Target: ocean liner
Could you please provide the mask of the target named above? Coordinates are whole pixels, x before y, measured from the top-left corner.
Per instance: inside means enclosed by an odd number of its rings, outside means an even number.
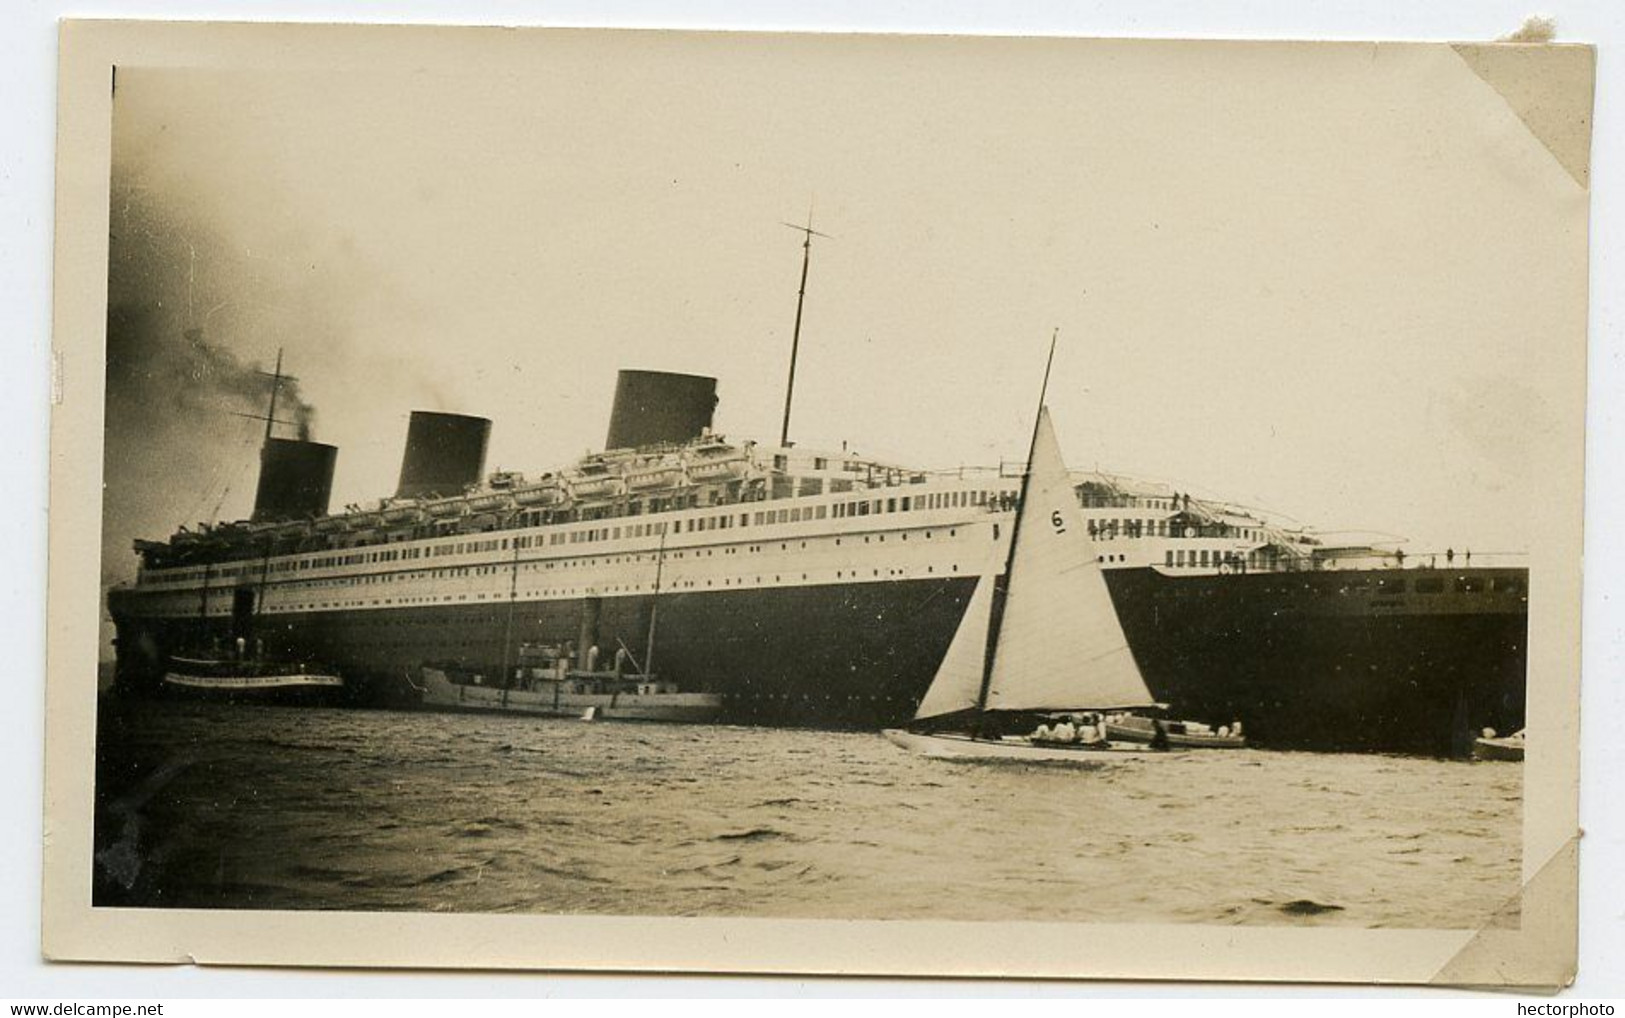
[[[372,505],[327,512],[336,448],[312,442],[267,438],[253,516],[137,543],[138,578],[109,592],[121,691],[155,690],[171,657],[187,648],[246,639],[276,658],[321,660],[339,672],[357,701],[379,705],[411,692],[410,678],[428,661],[500,670],[525,647],[642,648],[658,600],[658,635],[649,646],[664,677],[684,691],[720,694],[728,722],[878,728],[908,720],[942,659],[980,576],[1003,568],[1021,467],[929,472],[841,451],[731,440],[712,430],[717,381],[694,375],[621,371],[604,450],[549,473],[484,472],[489,420],[440,412],[412,414],[397,492]],[[1182,717],[1244,720],[1256,746],[1464,754],[1478,729],[1519,730],[1524,722],[1527,571],[1521,566],[1348,547],[1252,511],[1157,485],[1094,472],[1074,474],[1075,491],[1132,651],[1152,692]]]

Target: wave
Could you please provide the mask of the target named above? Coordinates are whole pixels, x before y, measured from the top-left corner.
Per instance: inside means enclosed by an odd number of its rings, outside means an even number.
[[[1303,898],[1290,901],[1277,906],[1277,910],[1287,915],[1300,916],[1311,916],[1345,910],[1344,906],[1333,904],[1316,902],[1310,899]]]
[[[788,840],[791,836],[784,832],[768,827],[758,827],[742,831],[724,833],[714,836],[712,840],[721,841],[759,841],[784,838]]]

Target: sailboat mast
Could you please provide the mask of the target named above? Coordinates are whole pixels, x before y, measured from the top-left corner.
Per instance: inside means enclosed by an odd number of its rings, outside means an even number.
[[[995,577],[992,593],[990,616],[981,682],[978,693],[977,713],[986,711],[1003,616],[1014,563],[1021,522],[1031,480],[1032,464],[1058,336],[1058,327],[1053,333],[1038,401],[1025,469],[1023,473],[1002,575]]]

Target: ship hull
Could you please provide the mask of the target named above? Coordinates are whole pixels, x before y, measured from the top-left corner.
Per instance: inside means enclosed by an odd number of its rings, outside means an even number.
[[[1526,619],[1522,570],[1486,570],[1175,576],[1148,567],[1108,570],[1107,581],[1134,654],[1154,695],[1182,716],[1218,724],[1242,719],[1251,744],[1259,747],[1465,755],[1478,729],[1514,730],[1523,726]],[[724,705],[718,720],[733,723],[877,729],[906,723],[932,679],[974,588],[974,575],[928,579],[665,593],[659,596],[655,668],[685,691],[720,694]],[[381,705],[404,702],[419,667],[434,661],[489,668],[524,643],[564,643],[590,636],[600,646],[642,648],[651,624],[652,596],[631,595],[518,603],[511,613],[497,603],[276,614],[255,626],[268,653],[324,660],[345,676],[359,702]],[[133,604],[114,600],[121,687],[140,690],[155,686],[164,650],[227,635],[228,619],[143,618]],[[1397,575],[1413,588],[1422,576],[1470,588],[1465,592],[1388,594],[1383,586]]]
[[[665,593],[659,597],[654,669],[686,692],[719,693],[725,703],[718,720],[728,723],[875,729],[910,717],[942,657],[974,587],[974,576],[876,583]],[[522,644],[596,643],[599,647],[644,647],[655,599],[636,595],[518,603],[511,614],[500,604],[430,606],[275,615],[258,620],[254,632],[268,654],[318,658],[342,673],[361,704],[389,706],[422,699],[414,683],[426,662],[499,674],[503,639],[509,640],[511,661]],[[113,614],[118,631],[118,684],[126,690],[147,691],[161,675],[164,650],[230,635],[230,619],[144,618],[114,597]],[[591,637],[582,630],[590,617]]]
[[[1048,745],[1032,742],[1016,737],[986,739],[947,733],[919,733],[898,729],[884,729],[883,734],[887,740],[898,747],[930,758],[966,762],[987,762],[1040,763],[1097,766],[1125,757],[1141,759],[1165,755],[1167,751],[1138,746],[1104,743],[1089,745]]]
[[[1410,570],[1242,574],[1178,578],[1144,568],[1108,572],[1109,585],[1131,646],[1153,693],[1181,716],[1218,724],[1241,720],[1251,745],[1290,749],[1375,751],[1464,756],[1481,727],[1522,728],[1525,708],[1527,644],[1526,576],[1523,570]]]
[[[344,682],[339,676],[299,673],[229,676],[192,674],[185,672],[170,671],[164,674],[160,687],[163,695],[172,699],[243,703],[258,703],[288,706],[329,706],[344,702]]]

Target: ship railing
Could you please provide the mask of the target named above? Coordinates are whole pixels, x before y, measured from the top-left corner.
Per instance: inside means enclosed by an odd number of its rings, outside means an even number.
[[[1358,552],[1319,554],[1307,557],[1260,555],[1258,561],[1236,566],[1248,572],[1333,572],[1371,570],[1400,570],[1439,571],[1451,569],[1486,568],[1528,568],[1528,555],[1520,552],[1472,552],[1470,558],[1465,549],[1448,554],[1452,549],[1437,553],[1408,551],[1401,556],[1396,552]],[[1177,571],[1182,567],[1172,566]]]
[[[1488,551],[1448,547],[1442,550],[1415,551],[1406,550],[1401,561],[1397,552],[1383,556],[1388,560],[1397,561],[1399,567],[1407,569],[1431,569],[1435,570],[1477,568],[1527,568],[1529,561],[1528,552]],[[1342,562],[1348,557],[1333,553],[1318,556],[1330,561]]]

